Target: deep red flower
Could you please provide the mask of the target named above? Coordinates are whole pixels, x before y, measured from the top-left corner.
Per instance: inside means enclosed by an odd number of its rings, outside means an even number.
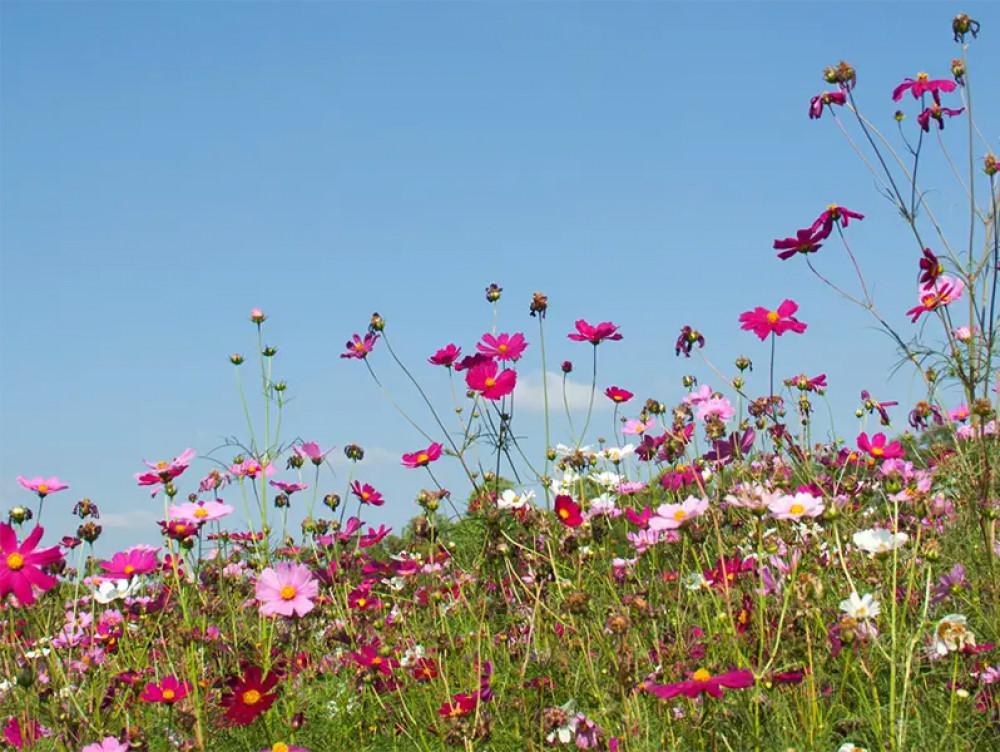
[[[366,483],[363,484],[359,481],[354,481],[350,486],[351,491],[362,503],[376,506],[380,506],[384,505],[385,501],[381,493],[377,491],[370,485]]]
[[[927,73],[919,73],[916,79],[907,78],[893,90],[892,97],[893,101],[900,101],[908,89],[916,100],[929,91],[936,102],[940,102],[940,92],[952,92],[958,87],[954,81],[943,79],[930,80]]]
[[[675,355],[680,356],[682,352],[686,357],[690,358],[690,355],[695,345],[703,348],[705,344],[705,338],[699,331],[695,330],[689,325],[685,325],[682,329],[675,344]]]
[[[509,395],[515,388],[517,375],[515,371],[511,369],[500,371],[498,363],[492,359],[472,367],[466,373],[466,383],[469,388],[479,392],[485,399],[497,400]]]
[[[605,391],[605,395],[615,403],[624,403],[631,399],[634,395],[633,393],[616,386],[610,386]]]
[[[493,359],[479,352],[469,355],[454,363],[454,370],[458,372],[468,370],[480,364],[491,362]]]
[[[812,97],[810,101],[809,114],[810,119],[819,119],[822,115],[824,107],[832,107],[832,105],[843,106],[847,101],[847,96],[844,91],[832,92],[825,91],[820,94]]]
[[[721,675],[713,677],[706,669],[701,668],[691,674],[691,680],[668,684],[658,684],[648,681],[644,683],[644,689],[662,699],[669,699],[679,695],[684,695],[693,699],[704,693],[708,694],[716,698],[721,698],[723,694],[722,688],[738,689],[751,687],[754,683],[754,677],[752,672],[748,670],[731,671]]]
[[[569,527],[576,527],[581,525],[583,521],[581,512],[581,508],[569,495],[559,495],[555,497],[554,507],[555,511],[560,521],[565,525]]]
[[[439,670],[437,664],[430,658],[423,657],[417,659],[410,668],[410,675],[417,681],[431,681],[439,675]]]
[[[804,254],[815,253],[822,245],[821,240],[825,239],[826,234],[817,233],[813,228],[798,230],[795,238],[776,239],[773,244],[774,250],[782,250],[776,255],[780,259],[785,260],[800,253]]]
[[[853,211],[839,205],[831,204],[817,219],[813,224],[811,228],[815,234],[818,230],[822,237],[826,237],[830,235],[835,224],[840,223],[841,227],[847,227],[851,218],[860,220],[864,219],[864,215]]]
[[[427,449],[408,454],[402,455],[402,464],[409,468],[413,468],[425,466],[438,459],[442,456],[443,446],[439,443],[432,443]]]
[[[362,339],[360,335],[354,334],[351,339],[346,342],[346,351],[340,355],[341,358],[358,359],[364,359],[373,349],[379,335],[369,332]]]
[[[512,335],[504,333],[495,336],[487,332],[482,338],[482,342],[477,343],[477,350],[484,355],[499,361],[518,361],[529,344],[525,341],[523,334],[519,333]]]
[[[577,332],[567,334],[568,338],[574,341],[589,341],[595,346],[606,340],[612,340],[616,341],[622,339],[622,335],[617,331],[619,327],[614,325],[610,322],[601,322],[595,326],[591,325],[581,318],[575,322]]]
[[[455,363],[461,354],[461,349],[452,343],[448,345],[444,348],[440,349],[432,356],[428,360],[431,364],[443,366],[450,369]]]
[[[921,273],[919,280],[920,285],[927,286],[931,285],[934,281],[944,273],[943,266],[938,258],[928,247],[923,250],[923,256],[919,262],[919,266]]]
[[[399,665],[397,660],[389,656],[384,656],[379,652],[377,642],[371,644],[362,646],[360,651],[353,651],[349,654],[354,661],[360,666],[368,669],[384,676],[390,676],[392,673],[392,668]]]
[[[277,697],[277,692],[271,692],[280,678],[271,671],[265,677],[259,667],[252,666],[245,669],[242,677],[233,677],[227,683],[231,691],[220,698],[220,704],[226,709],[225,716],[232,725],[243,726],[249,725],[260,715],[271,707]]]
[[[452,695],[451,702],[443,703],[439,709],[438,714],[447,718],[457,718],[466,716],[472,713],[478,703],[478,695],[460,694]]]
[[[743,331],[753,331],[763,342],[770,334],[781,335],[787,331],[802,333],[808,328],[806,324],[798,321],[793,315],[799,308],[795,302],[785,299],[776,311],[758,307],[751,311],[745,312],[739,316]]]

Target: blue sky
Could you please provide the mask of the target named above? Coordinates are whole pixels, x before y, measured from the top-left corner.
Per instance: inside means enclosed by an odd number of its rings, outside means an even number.
[[[101,506],[108,546],[153,540],[160,504],[133,483],[142,459],[170,459],[189,445],[204,453],[247,431],[227,354],[257,347],[249,309],[267,310],[266,340],[279,348],[273,376],[290,383],[282,436],[370,449],[357,475],[383,489],[390,502],[366,518],[398,526],[417,511],[411,499],[429,479],[398,467],[399,454],[427,444],[384,400],[360,363],[340,359],[344,341],[378,311],[387,319],[396,348],[449,418],[447,375],[426,364],[426,357],[452,340],[468,351],[494,321],[482,290],[492,281],[503,285],[499,330],[524,331],[532,345],[519,369],[528,386],[541,382],[536,322],[526,314],[533,290],[549,294],[548,367],[572,358],[580,384],[588,383],[590,347],[565,340],[575,318],[615,321],[625,339],[600,347],[599,387],[616,384],[669,403],[678,400],[685,372],[722,387],[701,360],[676,360],[672,345],[681,326],[691,323],[709,338],[705,354],[728,376],[739,353],[755,360],[753,393],[766,392],[767,346],[737,327],[739,312],[794,297],[809,330],[779,341],[777,375],[828,373],[831,412],[841,433],[851,434],[860,389],[908,404],[921,396],[909,372],[888,382],[895,354],[870,320],[821,286],[798,259],[779,263],[770,243],[808,224],[832,201],[866,213],[849,235],[880,307],[893,324],[910,333],[904,311],[915,304],[913,240],[828,117],[813,123],[806,117],[809,98],[824,89],[822,67],[846,58],[859,69],[858,96],[868,115],[894,139],[892,87],[921,70],[943,78],[960,48],[951,41],[950,18],[963,10],[982,21],[983,33],[970,52],[977,120],[995,150],[1000,110],[987,73],[1000,70],[1000,48],[992,42],[1000,14],[990,3],[174,3],[4,2],[0,8],[0,186],[2,233],[0,316],[0,507],[32,501],[15,476],[58,475],[72,486],[46,503],[46,528],[68,533],[72,503],[87,495]],[[967,210],[935,143],[921,170],[941,223],[959,233]],[[382,349],[371,360],[394,398],[430,430],[428,414]],[[815,260],[823,272],[850,285],[850,266],[832,241]],[[959,117],[943,131],[948,148],[964,156],[965,122]],[[611,414],[600,400],[591,438],[611,432]],[[519,432],[538,442],[538,413],[525,408]],[[346,473],[340,461],[321,489],[344,493]],[[462,476],[442,463],[441,477],[463,497]],[[564,418],[555,413],[553,440],[570,441]],[[915,132],[916,105],[907,98],[907,130]],[[200,460],[188,480],[212,467]]]

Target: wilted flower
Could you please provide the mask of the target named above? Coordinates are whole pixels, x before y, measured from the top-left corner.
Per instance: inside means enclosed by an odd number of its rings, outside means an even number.
[[[966,628],[967,621],[966,616],[959,614],[950,614],[941,618],[935,628],[932,643],[932,649],[937,655],[944,656],[951,652],[959,651],[976,645],[975,634]]]

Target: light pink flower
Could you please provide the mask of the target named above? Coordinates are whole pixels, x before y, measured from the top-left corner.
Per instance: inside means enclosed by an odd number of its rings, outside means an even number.
[[[266,616],[277,614],[288,617],[295,615],[304,616],[314,608],[313,600],[318,594],[319,584],[306,566],[290,562],[278,562],[275,566],[263,570],[258,577],[255,588],[256,598],[261,602],[260,613]]]
[[[703,401],[698,404],[696,412],[696,416],[698,420],[705,420],[711,415],[717,415],[721,420],[726,421],[735,416],[735,409],[727,398],[721,397],[716,398],[714,397]]]
[[[42,498],[49,494],[69,488],[68,484],[61,482],[58,478],[54,476],[47,479],[40,476],[29,480],[22,476],[18,476],[17,480],[23,488],[38,494]]]
[[[317,442],[305,442],[299,446],[293,446],[291,451],[304,460],[309,459],[317,466],[321,464],[326,456],[333,450],[333,447],[323,452]]]
[[[699,517],[707,511],[709,502],[705,499],[690,496],[679,504],[663,504],[658,507],[655,514],[649,521],[650,530],[660,531],[677,529],[690,520]]]
[[[628,420],[622,430],[622,435],[642,435],[653,428],[655,424],[652,419],[645,423],[639,420]]]
[[[128,745],[121,742],[114,736],[109,736],[100,742],[91,744],[83,748],[80,752],[128,752],[129,748]]]
[[[221,499],[207,502],[201,501],[169,506],[170,517],[174,520],[184,521],[199,524],[219,520],[234,512],[234,507],[221,503]]]
[[[802,491],[793,495],[785,495],[769,503],[768,507],[772,517],[776,519],[800,521],[804,517],[815,518],[824,512],[824,506],[822,500]]]

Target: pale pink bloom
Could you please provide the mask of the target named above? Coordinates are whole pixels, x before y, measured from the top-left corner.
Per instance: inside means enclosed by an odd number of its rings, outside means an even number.
[[[100,742],[91,744],[83,748],[80,752],[128,752],[129,746],[121,742],[115,736],[109,736]]]
[[[38,494],[42,498],[48,494],[69,488],[68,484],[64,483],[54,476],[46,479],[40,476],[30,479],[18,475],[17,480],[23,488]]]
[[[978,330],[977,328],[971,328],[968,326],[963,325],[954,329],[952,333],[956,340],[965,343],[969,342]]]
[[[653,428],[655,424],[653,420],[644,423],[638,420],[628,420],[622,430],[622,434],[627,435],[642,435]]]
[[[290,562],[278,562],[275,566],[263,570],[258,577],[255,588],[256,598],[261,602],[260,613],[266,616],[277,614],[288,617],[293,615],[304,616],[314,608],[313,600],[318,594],[319,584],[306,566]]]
[[[242,462],[231,466],[228,471],[235,477],[245,477],[255,479],[260,476],[262,469],[260,464],[256,459],[248,458]],[[263,469],[264,475],[271,476],[276,472],[273,463],[268,463],[267,467]]]
[[[712,398],[713,391],[707,384],[701,384],[698,389],[690,393],[684,397],[683,402],[688,405],[693,407]]]
[[[635,532],[628,532],[626,536],[635,549],[637,554],[642,554],[649,548],[657,544],[668,540],[665,534],[666,531],[659,531],[650,529],[646,529]],[[676,539],[676,533],[668,533],[671,535]]]
[[[171,519],[195,523],[205,523],[222,519],[235,511],[232,506],[221,503],[221,500],[207,502],[201,501],[169,506],[169,512]]]
[[[800,521],[804,517],[810,517],[814,518],[822,514],[824,507],[822,500],[807,493],[800,492],[793,495],[785,495],[771,502],[768,506],[772,517],[776,519]]]
[[[731,506],[749,509],[755,511],[762,512],[766,510],[772,502],[776,501],[785,495],[781,490],[773,491],[757,483],[749,484],[744,482],[733,487],[732,492],[725,497],[725,501]]]
[[[654,516],[650,519],[649,524],[650,529],[655,531],[676,530],[688,521],[702,515],[707,511],[709,502],[705,499],[690,496],[679,504],[663,504],[658,507]]]
[[[303,459],[307,459],[318,465],[322,463],[323,459],[333,450],[333,447],[323,452],[317,442],[305,442],[299,446],[293,446],[292,451],[298,456]]]
[[[968,406],[963,403],[955,409],[948,412],[948,416],[950,420],[958,422],[963,422],[969,418],[970,414]]]
[[[735,409],[732,405],[729,400],[723,397],[714,397],[699,402],[696,412],[696,418],[699,420],[705,420],[711,415],[718,415],[721,420],[726,421],[735,416]]]

